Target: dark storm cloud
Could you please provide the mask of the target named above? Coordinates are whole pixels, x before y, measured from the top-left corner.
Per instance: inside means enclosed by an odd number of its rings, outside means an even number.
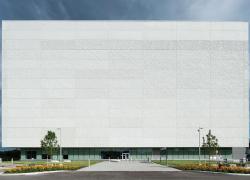
[[[120,19],[124,20],[129,19],[156,19],[179,20],[241,20],[248,21],[250,16],[249,8],[250,4],[250,0],[0,0],[0,18],[3,19],[77,19],[109,19],[117,20]]]
[[[151,16],[150,12],[154,7],[154,1],[147,1],[125,0],[20,0],[0,0],[0,16],[4,19],[144,19]]]

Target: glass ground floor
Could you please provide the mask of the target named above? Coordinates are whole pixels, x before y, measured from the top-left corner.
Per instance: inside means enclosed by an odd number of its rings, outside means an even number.
[[[162,159],[177,160],[192,160],[199,159],[199,152],[198,148],[189,148],[185,147],[185,148],[130,148],[62,148],[62,155],[63,159],[76,160],[93,160],[109,159],[143,160],[158,160]],[[39,148],[21,148],[21,160],[27,160],[31,159],[38,160],[47,159],[47,155]],[[222,158],[233,159],[233,152],[232,148],[219,148],[218,153]],[[201,149],[201,159],[208,159],[208,153],[205,149]],[[58,152],[54,153],[52,159],[58,160],[60,156],[59,149]]]

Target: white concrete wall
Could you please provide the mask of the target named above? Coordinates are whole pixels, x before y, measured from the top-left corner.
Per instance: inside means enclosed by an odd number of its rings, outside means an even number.
[[[248,108],[248,83],[249,79],[248,70],[248,24],[243,22],[181,22],[149,21],[3,21],[2,26],[3,56],[2,103],[3,143],[3,147],[39,147],[41,138],[45,135],[47,130],[53,130],[60,134],[56,128],[62,128],[63,147],[191,147],[198,146],[198,136],[197,129],[200,125],[203,129],[202,136],[210,129],[218,137],[220,146],[229,147],[243,147],[248,146],[248,121],[249,117]]]

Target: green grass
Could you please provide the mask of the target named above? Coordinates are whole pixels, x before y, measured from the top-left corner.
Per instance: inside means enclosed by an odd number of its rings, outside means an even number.
[[[166,164],[167,164],[170,166],[186,165],[190,165],[193,164],[191,165],[199,164],[199,161],[197,160],[168,160],[168,163],[165,162],[167,161],[165,160],[160,160],[162,161],[156,160],[152,162],[166,166]],[[201,164],[205,164],[210,162],[207,159],[206,161],[202,160],[201,159]],[[217,162],[216,161],[212,161],[209,163],[213,164],[217,164]],[[238,164],[240,163],[233,162],[229,162],[229,164]],[[247,162],[247,164],[250,164],[250,162]]]
[[[165,165],[168,164],[170,166],[174,166],[186,164],[199,164],[199,161],[197,160],[168,160],[166,164],[166,160],[160,160],[162,161],[156,160],[152,162],[159,164],[167,166]],[[201,160],[201,164],[205,164],[205,163],[204,159],[202,162]]]
[[[19,165],[40,165],[47,164],[47,161],[14,161],[14,164]],[[83,160],[81,161],[77,161],[65,162],[62,164],[69,165],[75,165],[85,167],[83,166],[88,166],[89,164],[88,160]],[[90,166],[91,165],[101,162],[102,161],[95,160],[91,160],[90,162]],[[13,162],[9,161],[4,161],[3,164],[10,164]],[[51,164],[51,161],[50,163],[49,161],[49,164]],[[53,163],[52,164],[55,164],[57,163]]]
[[[28,164],[41,165],[39,164],[43,165],[41,164],[46,164],[46,161],[13,161],[13,164],[20,165],[30,165]],[[12,162],[10,161],[4,161],[1,163],[7,165],[8,164],[12,164]]]
[[[88,160],[84,160],[86,161],[72,161],[69,163],[63,163],[66,165],[68,164],[73,165],[81,166],[85,167],[83,166],[88,166],[89,164]],[[102,161],[99,160],[91,160],[90,163],[90,165],[93,165],[98,163]]]

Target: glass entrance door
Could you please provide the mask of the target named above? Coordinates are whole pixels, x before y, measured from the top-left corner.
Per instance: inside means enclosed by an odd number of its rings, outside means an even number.
[[[129,155],[131,154],[127,153],[122,153],[122,160],[129,160]]]

